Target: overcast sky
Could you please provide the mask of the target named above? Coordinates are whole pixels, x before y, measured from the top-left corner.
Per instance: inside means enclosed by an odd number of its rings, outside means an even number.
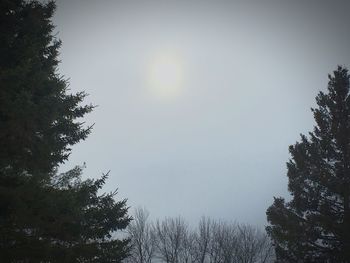
[[[102,172],[112,171],[104,190],[109,191],[119,187],[118,198],[127,198],[130,207],[145,206],[154,218],[181,215],[191,223],[196,223],[202,215],[223,219],[262,225],[266,224],[265,210],[273,201],[273,196],[288,196],[286,170],[286,163],[289,159],[288,146],[298,141],[300,133],[307,133],[314,125],[310,107],[315,105],[314,99],[318,92],[327,88],[327,75],[339,65],[350,66],[350,1],[323,1],[167,1],[92,1],[57,0],[57,10],[54,21],[58,36],[62,40],[60,72],[69,79],[72,92],[85,91],[90,95],[85,101],[99,106],[84,120],[89,124],[95,123],[93,132],[87,140],[76,145],[64,170],[86,161],[85,177],[99,177]]]

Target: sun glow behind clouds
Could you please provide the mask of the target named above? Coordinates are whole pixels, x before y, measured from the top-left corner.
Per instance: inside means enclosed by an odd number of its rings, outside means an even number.
[[[165,52],[156,54],[151,60],[149,64],[148,75],[148,82],[150,89],[155,96],[163,98],[167,98],[174,97],[178,96],[181,92],[183,88],[184,76],[184,67],[182,57],[178,54],[173,53],[169,52]]]

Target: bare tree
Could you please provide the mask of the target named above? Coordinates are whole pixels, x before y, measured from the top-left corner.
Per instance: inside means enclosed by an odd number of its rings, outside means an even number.
[[[133,220],[129,225],[127,229],[129,235],[131,239],[132,248],[130,257],[127,262],[138,263],[151,263],[154,257],[156,246],[156,237],[152,231],[152,227],[148,220],[149,218],[149,213],[146,209],[142,208],[137,208],[134,213]]]
[[[154,228],[157,239],[157,257],[167,263],[180,263],[180,256],[184,247],[184,241],[186,238],[188,227],[184,220],[179,217],[174,219],[172,218],[166,218],[161,223],[158,219]]]
[[[250,225],[244,224],[237,224],[237,241],[238,239],[237,246],[237,262],[242,263],[266,263],[272,261],[273,255],[272,245],[268,237],[265,232],[263,232],[258,228]]]
[[[261,236],[260,243],[260,248],[258,254],[258,261],[257,259],[256,263],[268,263],[273,262],[275,261],[275,257],[274,248],[271,240],[269,236],[265,232],[261,232],[262,238]]]
[[[192,255],[193,253],[193,262],[203,263],[207,262],[207,258],[209,254],[209,250],[210,242],[212,237],[211,232],[211,226],[212,222],[210,218],[204,217],[202,217],[199,222],[197,232],[193,233],[195,241]]]
[[[258,228],[245,224],[229,223],[222,221],[215,221],[205,217],[202,217],[196,230],[190,229],[184,220],[180,217],[174,218],[167,218],[161,221],[157,220],[155,225],[148,223],[148,212],[144,209],[138,209],[135,213],[135,219],[129,227],[129,233],[133,246],[132,254],[128,262],[137,263],[166,262],[164,263],[270,263],[274,260],[272,245],[268,236]]]
[[[221,224],[216,222],[213,222],[210,227],[210,234],[211,236],[209,244],[208,253],[208,258],[210,263],[222,263],[223,261],[221,250],[221,246],[222,242],[219,240],[223,239],[221,237]]]
[[[196,249],[195,244],[196,238],[196,234],[195,232],[187,231],[186,232],[183,236],[183,240],[181,243],[182,246],[180,251],[179,262],[184,263],[192,263],[197,262],[196,259]]]
[[[211,237],[209,245],[209,263],[231,263],[235,262],[236,250],[237,246],[236,225],[234,224],[230,224],[220,221],[218,222],[213,222],[211,225]]]

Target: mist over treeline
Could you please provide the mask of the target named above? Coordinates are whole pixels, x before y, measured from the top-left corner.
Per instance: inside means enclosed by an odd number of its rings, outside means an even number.
[[[129,257],[123,262],[132,263],[149,263],[154,262],[177,263],[208,263],[232,262],[243,263],[266,263],[273,262],[274,258],[274,250],[270,239],[263,229],[248,224],[216,220],[206,217],[202,217],[196,227],[190,227],[183,217],[167,218],[162,220],[150,221],[149,212],[144,208],[138,208],[134,210],[133,219],[127,228],[128,237],[130,238],[132,248]]]

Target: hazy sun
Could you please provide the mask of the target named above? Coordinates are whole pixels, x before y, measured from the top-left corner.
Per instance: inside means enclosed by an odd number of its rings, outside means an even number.
[[[152,91],[156,96],[163,97],[173,97],[179,94],[182,88],[184,75],[183,68],[183,63],[181,58],[179,55],[168,53],[163,53],[155,55],[150,63],[149,68],[149,84]]]

